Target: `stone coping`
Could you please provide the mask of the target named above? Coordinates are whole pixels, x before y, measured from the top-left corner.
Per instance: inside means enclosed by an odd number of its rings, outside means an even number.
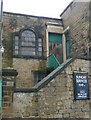
[[[2,71],[2,76],[17,76],[18,74],[18,73],[15,69],[11,68],[3,68]]]

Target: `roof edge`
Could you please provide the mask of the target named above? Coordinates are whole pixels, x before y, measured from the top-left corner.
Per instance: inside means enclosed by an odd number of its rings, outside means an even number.
[[[18,15],[23,16],[32,17],[45,19],[60,20],[63,20],[60,18],[55,18],[42,16],[31,15],[27,14],[17,13],[4,11],[2,12],[5,14]]]
[[[72,3],[73,5],[73,1],[71,2],[70,3],[64,10],[60,15],[60,18],[64,13],[68,8],[69,8]]]

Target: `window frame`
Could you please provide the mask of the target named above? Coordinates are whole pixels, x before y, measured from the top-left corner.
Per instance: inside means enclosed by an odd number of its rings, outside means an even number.
[[[43,42],[42,38],[39,38],[38,38],[36,34],[33,30],[26,28],[28,29],[23,29],[18,32],[14,32],[13,35],[13,57],[24,58],[29,58],[42,59],[43,57]],[[26,30],[33,32],[33,33],[35,36],[35,46],[30,45],[32,46],[23,46],[21,45],[22,41],[22,34],[24,31],[28,31]],[[35,55],[22,55],[21,52],[22,47],[23,48],[31,48],[29,49],[35,48]],[[18,49],[19,47],[18,51],[18,54],[15,54],[15,39],[16,35],[19,39]],[[41,39],[41,51],[38,52],[39,47],[40,49],[39,42],[38,44],[39,39]],[[39,52],[41,52],[41,55],[39,55]]]
[[[47,76],[47,75],[46,71],[42,71],[38,70],[39,71],[33,71],[33,76],[34,82],[33,80],[33,85],[35,85]]]

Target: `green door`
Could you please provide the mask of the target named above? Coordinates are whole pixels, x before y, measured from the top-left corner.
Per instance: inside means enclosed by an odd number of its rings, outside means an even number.
[[[61,50],[57,52],[58,48],[58,45],[59,47],[61,43],[62,45],[62,34],[56,33],[50,33],[49,31],[48,35],[49,43],[49,56],[47,60],[47,63],[48,67],[53,68],[54,69],[58,67],[60,63],[60,60],[57,58],[59,58],[63,55],[60,54],[62,54],[62,50],[60,49]]]
[[[48,33],[49,42],[51,43],[55,43],[59,44],[62,43],[62,35],[57,33]]]
[[[50,55],[47,59],[47,64],[49,68],[51,68],[56,69],[60,64],[58,60],[57,59],[53,53],[52,55]]]

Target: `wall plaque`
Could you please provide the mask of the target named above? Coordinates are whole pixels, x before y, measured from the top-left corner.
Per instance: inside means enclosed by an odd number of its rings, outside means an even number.
[[[89,99],[89,90],[88,77],[88,73],[75,73],[74,71],[73,75],[74,81],[74,99],[77,100],[85,100]]]

